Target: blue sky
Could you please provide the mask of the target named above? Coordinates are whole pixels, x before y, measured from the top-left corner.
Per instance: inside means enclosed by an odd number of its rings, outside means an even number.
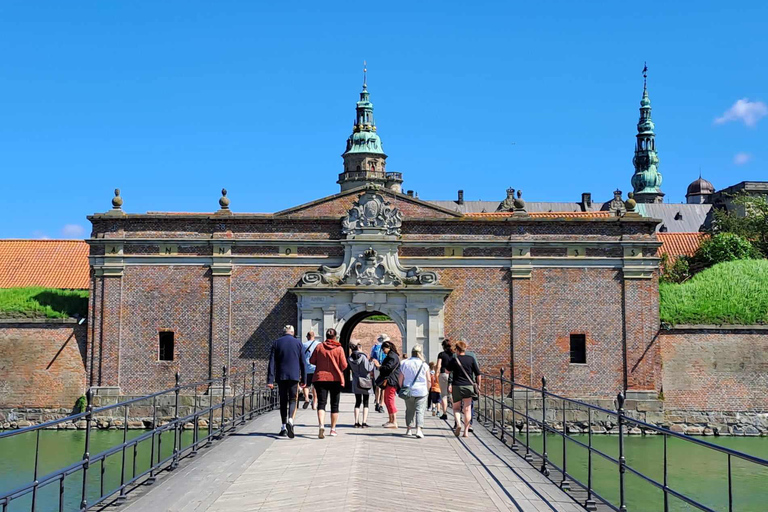
[[[768,37],[764,36],[768,9],[765,2],[605,2],[137,2],[4,2],[0,3],[0,237],[84,237],[91,231],[85,215],[108,210],[114,187],[121,187],[125,211],[215,211],[222,186],[228,188],[234,212],[271,212],[337,192],[342,153],[352,125],[364,58],[369,62],[369,88],[390,171],[402,171],[407,189],[415,189],[423,199],[453,199],[461,188],[468,199],[501,200],[508,186],[523,189],[526,200],[576,200],[587,190],[598,200],[609,199],[614,188],[629,191],[644,60],[649,62],[649,81],[664,190],[670,203],[684,200],[685,187],[701,172],[719,188],[744,180],[767,180]]]

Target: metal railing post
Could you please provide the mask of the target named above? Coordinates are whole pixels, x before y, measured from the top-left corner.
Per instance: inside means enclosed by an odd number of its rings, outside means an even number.
[[[515,386],[514,378],[511,382],[512,406],[512,449],[517,452],[519,448],[517,444],[517,428],[516,419]]]
[[[560,485],[561,489],[566,490],[570,490],[570,482],[568,481],[567,468],[567,430],[568,432],[566,421],[566,401],[562,399],[562,437],[563,443],[562,450],[563,448],[562,461],[563,466],[562,475],[562,479]]]
[[[223,368],[222,391],[221,414],[221,418],[219,431],[218,438],[223,437],[224,433],[225,412],[226,408],[226,396],[227,374],[227,369],[226,364]]]
[[[503,366],[500,370],[500,388],[501,386],[500,397],[501,421],[500,420],[501,428],[501,441],[504,442],[505,440],[504,402],[505,398],[504,391],[504,369]]]
[[[667,445],[668,437],[666,433],[663,436],[663,456],[664,460],[663,473],[663,480],[664,502],[664,512],[669,512],[668,493],[668,454]]]
[[[547,445],[547,432],[546,409],[546,378],[542,376],[542,387],[541,391],[542,399],[542,436],[543,441],[542,462],[540,472],[546,476],[549,476],[549,470],[547,467],[548,460]]]
[[[32,504],[31,508],[32,512],[36,511],[37,494],[38,484],[39,456],[40,434],[41,430],[39,428],[36,432],[36,445],[35,450],[34,473],[33,475],[34,479],[34,484],[32,495]]]
[[[92,402],[93,396],[93,391],[89,388],[86,393],[86,398],[87,402],[86,409],[86,429],[83,459],[83,473],[82,490],[80,508],[83,511],[87,510],[88,505],[87,498],[87,481],[88,471],[90,464],[90,443],[91,425],[93,406]]]
[[[123,442],[121,464],[120,487],[120,491],[119,496],[115,499],[119,503],[125,501],[127,498],[125,491],[125,471],[126,453],[128,413],[129,406],[124,406],[123,436]]]
[[[149,463],[150,465],[150,472],[149,476],[146,481],[146,483],[150,484],[154,483],[156,479],[154,474],[155,446],[155,434],[157,430],[157,424],[156,401],[156,396],[154,396],[152,400],[152,408],[153,412],[152,423],[151,446]]]
[[[254,413],[254,404],[255,382],[256,364],[254,360],[251,369],[251,381],[250,404],[250,410],[249,419],[253,419]]]
[[[619,442],[618,446],[619,460],[619,481],[620,503],[619,510],[623,512],[627,510],[625,498],[625,480],[626,462],[624,454],[624,442],[623,435],[624,421],[623,416],[624,412],[623,407],[625,398],[623,393],[619,393],[617,396],[617,412],[619,436],[618,435]]]
[[[174,424],[173,451],[173,459],[169,469],[175,470],[178,466],[179,451],[178,447],[180,443],[179,424],[179,401],[180,389],[179,385],[180,381],[180,375],[178,371],[175,374],[175,386],[174,393],[175,397],[174,412],[174,416],[173,420]]]
[[[487,378],[483,385],[484,391],[484,407],[482,408],[483,418],[483,423],[487,428],[489,425],[488,406],[487,408],[488,396],[488,384]],[[480,419],[478,413],[478,420]],[[479,401],[478,404],[479,406]]]
[[[592,465],[592,413],[592,409],[588,407],[588,466],[587,470],[588,474],[587,497],[584,506],[585,509],[593,512],[597,510],[596,502],[592,498],[592,480],[593,476]]]
[[[194,457],[198,454],[199,431],[199,418],[197,413],[198,403],[198,392],[196,384],[194,387],[193,408],[193,436],[192,449],[189,455],[190,457]]]
[[[242,394],[241,401],[242,399],[241,408],[241,416],[240,425],[244,424],[246,421],[246,400],[247,378],[247,374],[243,374],[243,383]]]
[[[526,452],[523,458],[530,463],[533,459],[530,450],[530,426],[529,403],[529,390],[527,387],[525,390],[526,397],[525,402],[525,421],[526,431],[525,442]]]
[[[497,434],[496,421],[496,389],[495,380],[492,376],[492,398],[491,396],[492,404],[492,427],[491,432],[494,436]]]

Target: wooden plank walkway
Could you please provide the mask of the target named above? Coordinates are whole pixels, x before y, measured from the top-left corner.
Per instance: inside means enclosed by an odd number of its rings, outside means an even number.
[[[455,438],[448,423],[428,414],[424,439],[405,438],[403,426],[397,431],[381,428],[386,416],[372,412],[369,417],[370,428],[365,430],[352,428],[353,395],[343,395],[338,438],[328,438],[317,440],[316,411],[299,409],[296,419],[296,439],[275,436],[279,428],[279,415],[276,411],[260,417],[194,459],[186,459],[179,468],[150,486],[145,486],[131,495],[128,502],[119,509],[123,512],[218,512],[304,510],[315,512],[374,508],[378,510],[449,510],[453,511],[506,510],[531,512],[558,511],[576,512],[584,510],[555,485],[479,426],[469,439]],[[400,421],[404,425],[404,404],[398,399]]]

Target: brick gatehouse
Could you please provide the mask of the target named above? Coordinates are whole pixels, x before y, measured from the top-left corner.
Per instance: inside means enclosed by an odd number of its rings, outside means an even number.
[[[467,212],[401,192],[402,174],[386,171],[386,160],[373,118],[373,109],[365,86],[357,104],[357,121],[347,143],[338,194],[272,214],[234,213],[224,190],[218,212],[125,214],[118,190],[110,212],[90,216],[93,228],[89,241],[92,272],[86,372],[90,386],[122,394],[139,394],[170,386],[177,370],[187,382],[219,375],[224,364],[236,371],[256,362],[263,369],[270,345],[285,324],[297,325],[299,334],[335,327],[346,338],[359,321],[378,312],[390,316],[402,331],[403,351],[419,342],[433,361],[444,337],[467,340],[485,370],[512,369],[518,382],[536,384],[546,375],[551,390],[584,397],[609,397],[624,388],[655,395],[661,385],[659,346],[655,343],[658,324],[657,220],[635,213],[635,199],[623,200],[619,191],[598,210],[559,212],[537,211],[511,190],[495,211]],[[645,133],[637,148],[652,148]]]

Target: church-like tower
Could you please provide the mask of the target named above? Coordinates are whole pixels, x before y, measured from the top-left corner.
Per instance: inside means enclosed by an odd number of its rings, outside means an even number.
[[[662,202],[664,194],[661,190],[662,176],[658,169],[659,161],[655,146],[655,126],[651,117],[651,105],[647,89],[647,65],[643,68],[644,86],[643,94],[640,105],[640,118],[637,126],[636,145],[633,160],[635,171],[631,181],[634,190],[634,199],[639,203],[658,203]]]
[[[402,186],[402,175],[398,173],[386,172],[386,160],[387,156],[383,151],[381,140],[378,136],[373,114],[373,105],[370,101],[367,86],[367,69],[364,68],[364,79],[360,99],[356,105],[356,118],[351,136],[347,140],[346,149],[342,156],[344,161],[344,172],[339,175],[338,183],[343,191],[372,183],[378,184],[394,190],[400,193]]]

